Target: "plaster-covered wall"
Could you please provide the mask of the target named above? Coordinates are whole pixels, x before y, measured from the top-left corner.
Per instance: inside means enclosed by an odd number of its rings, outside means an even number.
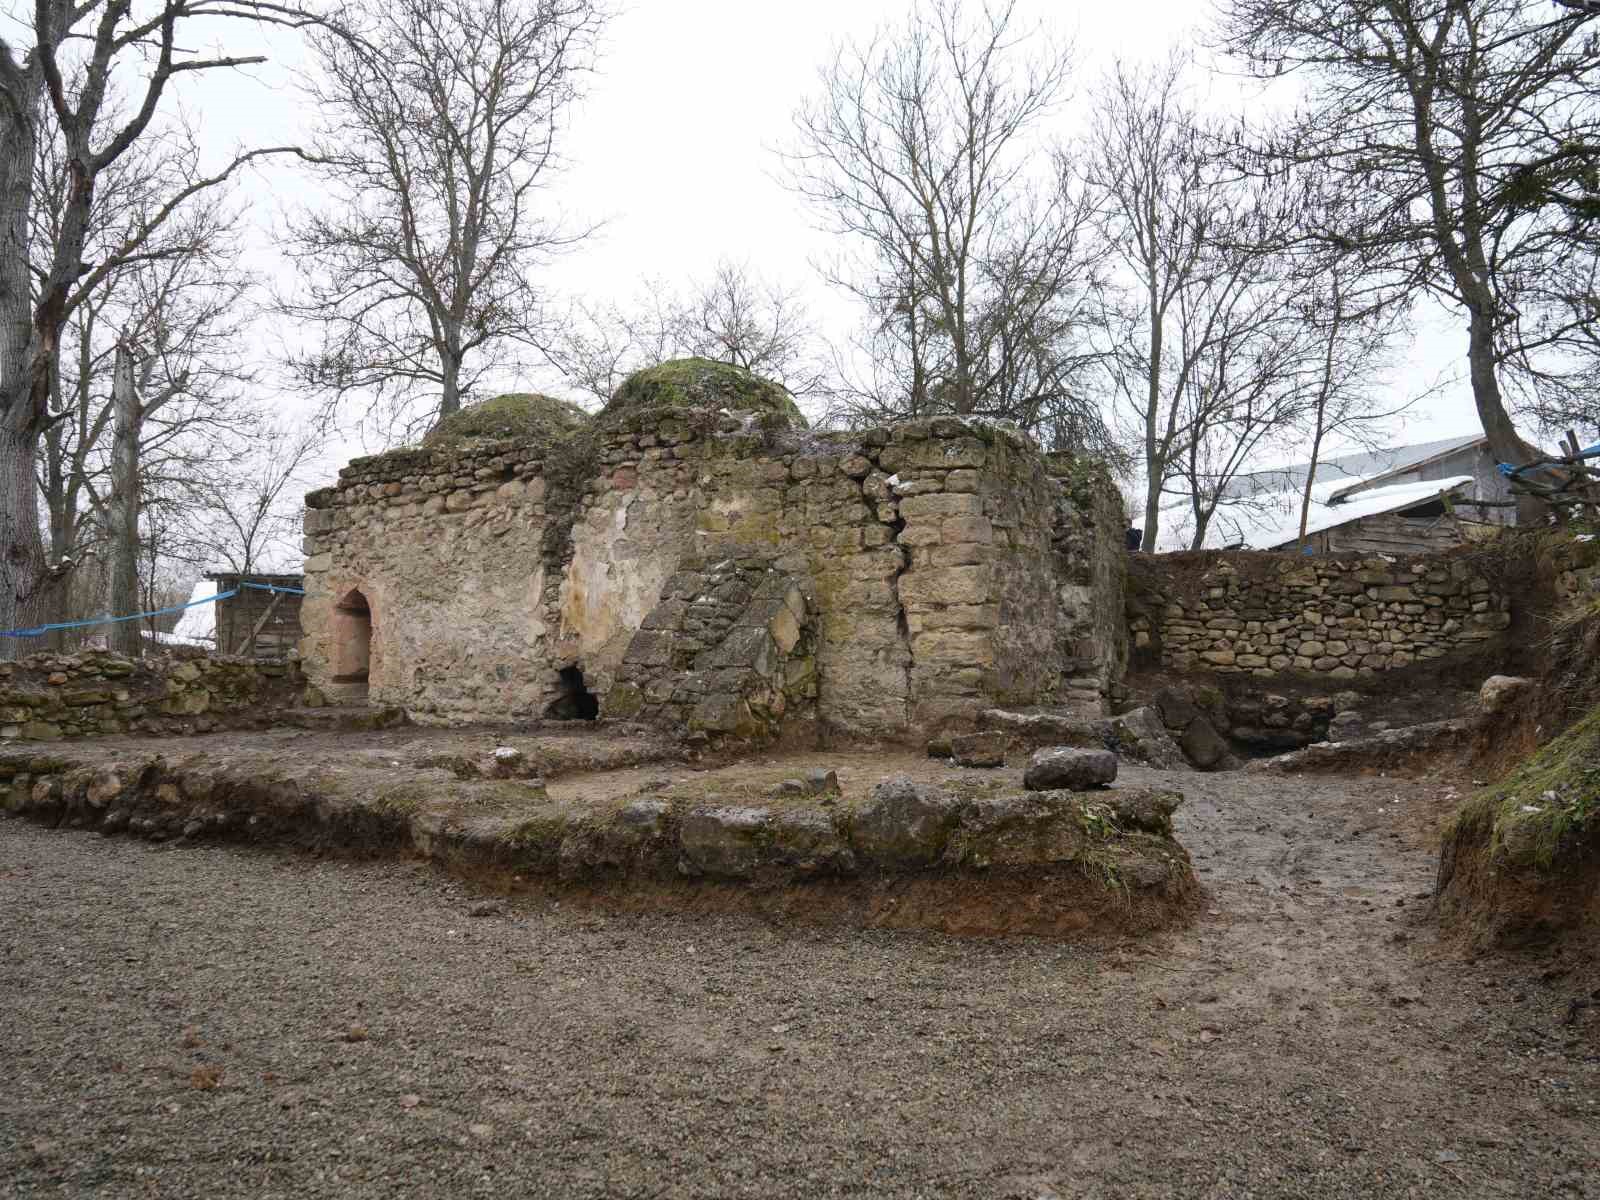
[[[946,418],[844,434],[791,430],[726,411],[660,409],[628,413],[557,444],[485,443],[398,452],[352,462],[336,487],[308,496],[304,661],[313,682],[333,684],[340,599],[358,590],[372,608],[370,695],[426,720],[514,719],[538,716],[563,693],[558,668],[578,665],[605,713],[727,711],[701,702],[706,691],[775,658],[755,649],[757,621],[741,608],[768,575],[798,593],[803,630],[770,629],[796,682],[764,692],[827,726],[874,735],[969,721],[993,703],[1094,702],[1120,674],[1123,663],[1121,505],[1102,470],[1043,455],[1012,431]],[[670,662],[681,665],[684,694],[667,697],[660,637],[629,650],[645,628],[671,632]],[[695,596],[693,582],[707,580],[738,595]],[[716,639],[742,638],[738,656]]]

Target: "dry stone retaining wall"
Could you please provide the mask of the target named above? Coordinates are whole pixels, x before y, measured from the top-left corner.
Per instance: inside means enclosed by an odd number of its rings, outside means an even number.
[[[93,651],[74,655],[40,654],[0,665],[0,738],[35,741],[112,736],[133,733],[160,735],[185,734],[266,724],[275,712],[293,705],[304,682],[295,663],[223,658],[149,658],[136,661],[115,654]]]
[[[668,408],[633,412],[549,447],[496,443],[405,451],[352,462],[336,487],[308,496],[304,660],[313,682],[331,682],[339,659],[340,603],[356,593],[371,607],[370,694],[422,717],[448,721],[537,717],[562,694],[561,668],[577,667],[605,710],[681,720],[689,695],[703,715],[721,710],[735,726],[774,696],[832,727],[880,736],[943,723],[968,724],[991,705],[1097,701],[1123,668],[1121,505],[1103,470],[1045,454],[1004,428],[945,418],[842,434],[790,431],[739,413]],[[776,689],[724,690],[697,656],[712,649],[669,604],[683,577],[725,564],[789,579],[805,604],[805,644],[785,654],[786,684]],[[665,697],[655,637],[636,640],[646,630],[692,635],[668,656],[707,685]]]
[[[1266,677],[1289,673],[1309,673],[1339,680],[1406,667],[1414,663],[1483,649],[1511,626],[1510,599],[1461,556],[1346,559],[1240,552],[1214,552],[1164,556],[1137,555],[1128,617],[1137,659],[1169,670],[1251,674]]]

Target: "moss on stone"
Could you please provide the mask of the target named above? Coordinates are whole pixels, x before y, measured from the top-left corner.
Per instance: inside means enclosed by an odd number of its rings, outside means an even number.
[[[787,389],[744,368],[701,358],[685,358],[665,362],[633,373],[619,387],[600,415],[602,423],[615,424],[642,410],[673,409],[727,410],[758,413],[763,430],[771,433],[776,427],[807,429],[808,423]]]
[[[1494,857],[1512,867],[1550,870],[1564,849],[1600,829],[1600,705],[1562,734],[1545,745],[1504,779],[1472,797],[1456,815],[1453,836],[1491,830]]]
[[[560,443],[589,424],[590,416],[573,403],[536,393],[510,393],[468,406],[442,419],[424,438],[423,446],[434,449],[444,448],[470,441],[510,440],[548,445]]]

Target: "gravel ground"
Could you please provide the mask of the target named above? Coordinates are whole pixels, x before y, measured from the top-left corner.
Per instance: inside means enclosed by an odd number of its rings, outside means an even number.
[[[1173,778],[1191,797],[1178,822],[1211,897],[1193,927],[1117,948],[971,940],[767,924],[749,917],[618,916],[539,900],[475,920],[470,890],[421,866],[320,861],[235,848],[163,846],[0,821],[0,1196],[335,1197],[546,1196],[1600,1196],[1600,1008],[1570,1008],[1600,986],[1593,956],[1464,962],[1436,942],[1425,914],[1434,861],[1418,837],[1439,789],[1379,779],[1300,779],[1238,774]]]

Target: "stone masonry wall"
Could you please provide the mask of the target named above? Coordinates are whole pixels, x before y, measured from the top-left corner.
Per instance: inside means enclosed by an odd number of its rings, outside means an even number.
[[[252,727],[268,723],[276,711],[294,705],[304,684],[296,663],[227,658],[147,658],[135,661],[112,653],[90,651],[74,655],[38,654],[0,665],[0,738],[41,741],[134,734],[164,735],[202,733],[218,729]]]
[[[1269,676],[1296,671],[1346,679],[1470,651],[1498,638],[1511,625],[1510,600],[1459,555],[1343,559],[1249,552],[1207,552],[1192,554],[1134,556],[1128,616],[1136,660],[1178,671],[1199,670]]]
[[[340,599],[358,590],[372,608],[370,694],[426,720],[517,719],[540,715],[561,693],[560,668],[577,666],[605,712],[639,711],[633,691],[613,695],[636,637],[681,572],[715,571],[725,561],[788,578],[804,602],[810,641],[801,650],[816,678],[795,694],[823,724],[858,733],[889,734],[916,726],[970,722],[985,706],[1098,699],[1123,669],[1121,505],[1103,472],[1064,459],[1052,462],[1012,432],[946,418],[844,434],[775,430],[738,413],[661,409],[636,412],[557,447],[498,444],[404,451],[353,462],[337,485],[308,497],[304,660],[314,683],[334,673]]]

